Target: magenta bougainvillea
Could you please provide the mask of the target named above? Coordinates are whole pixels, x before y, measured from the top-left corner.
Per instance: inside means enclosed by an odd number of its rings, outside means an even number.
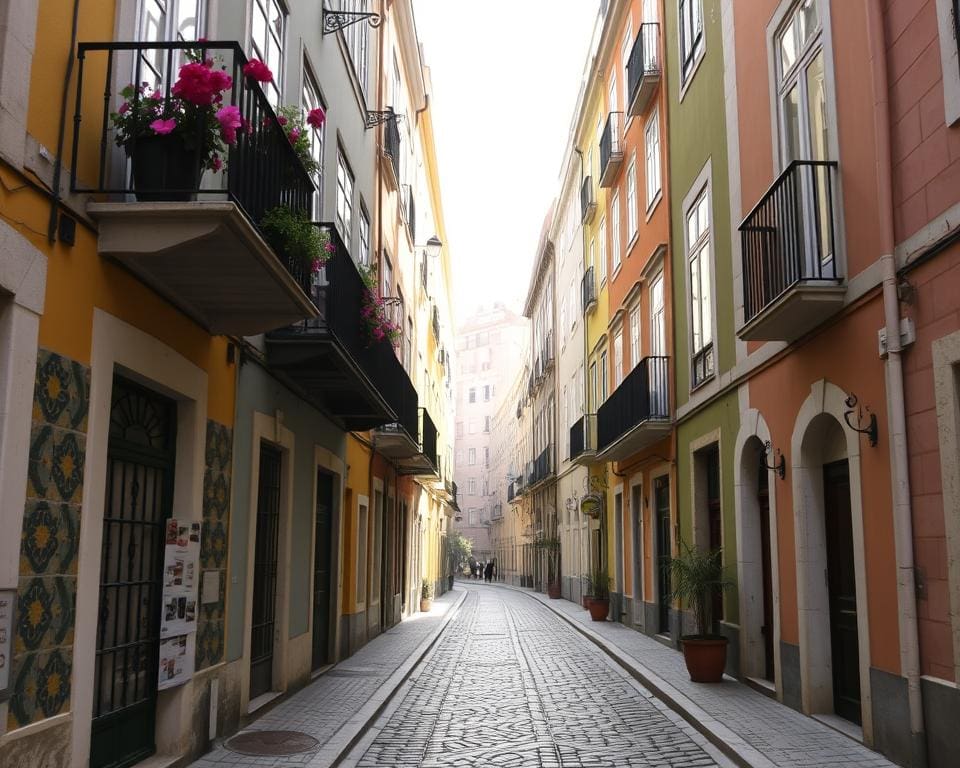
[[[360,272],[364,285],[364,291],[361,309],[361,318],[370,345],[387,340],[391,345],[395,346],[400,342],[401,328],[388,317],[386,300],[378,293],[375,269],[368,269],[360,266]]]

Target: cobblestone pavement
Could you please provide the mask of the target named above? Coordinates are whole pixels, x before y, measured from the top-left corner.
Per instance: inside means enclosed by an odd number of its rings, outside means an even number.
[[[387,766],[503,766],[508,768],[579,766],[598,768],[621,766],[730,766],[729,762],[690,727],[633,680],[602,652],[549,610],[522,594],[491,587],[470,587],[465,602],[432,651],[418,667],[394,701],[343,764],[365,768]]]

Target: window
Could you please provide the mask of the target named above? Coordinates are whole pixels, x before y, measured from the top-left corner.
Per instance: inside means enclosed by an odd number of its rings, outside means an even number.
[[[479,525],[479,517],[478,512],[476,508],[470,508],[468,512],[468,522],[470,526],[475,526]]]
[[[632,370],[639,363],[641,350],[640,339],[640,307],[639,304],[631,310],[629,321],[630,337],[630,366]]]
[[[594,412],[596,411],[600,402],[599,396],[600,396],[599,388],[598,369],[596,361],[590,364],[590,387],[591,405]]]
[[[637,208],[636,183],[636,157],[634,153],[629,164],[627,174],[627,224],[628,244],[636,236],[638,223]]]
[[[483,451],[484,453],[484,457],[483,464],[485,468],[489,468],[489,456],[490,454],[489,447],[484,447]]]
[[[619,192],[615,192],[611,205],[611,226],[610,233],[611,255],[611,269],[615,274],[621,263],[621,216]]]
[[[679,0],[680,53],[681,73],[681,82],[685,84],[693,72],[704,49],[702,10],[702,0]]]
[[[464,436],[464,424],[461,420],[456,423],[456,437],[461,438]]]
[[[323,169],[323,161],[325,134],[325,123],[317,129],[307,131],[310,146],[310,155],[317,165],[317,171],[315,177],[318,192],[314,195],[313,206],[313,220],[322,221]],[[302,103],[303,112],[308,113],[311,109],[320,108],[325,110],[325,106],[320,96],[319,90],[305,59],[303,65],[304,69]]]
[[[566,312],[567,300],[565,296],[561,298],[560,307],[560,318],[559,316],[560,324],[561,338],[565,343],[566,333]]]
[[[383,270],[381,292],[381,296],[385,298],[393,296],[393,273],[392,264],[388,256],[384,253],[382,261]]]
[[[360,209],[359,232],[359,242],[358,263],[365,266],[369,266],[370,262],[370,224],[368,214],[361,203]]]
[[[472,466],[476,464],[476,448],[469,448],[468,453],[468,465]]]
[[[362,91],[365,95],[368,87],[369,47],[369,38],[368,25],[362,23],[348,26],[344,29],[343,33],[358,82]],[[369,12],[368,0],[340,0],[340,9],[349,12],[360,13]]]
[[[357,558],[357,571],[356,575],[357,591],[357,602],[364,602],[366,595],[366,583],[368,540],[368,502],[366,497],[359,497],[363,500],[359,502],[358,509]]]
[[[614,338],[614,386],[618,387],[621,383],[623,379],[623,339],[622,330],[618,330]]]
[[[625,91],[628,87],[626,73],[633,44],[632,18],[628,22],[624,37],[621,44],[621,80],[623,88],[623,98],[622,102],[625,110],[630,95]]]
[[[712,337],[712,277],[710,244],[708,188],[697,199],[687,214],[686,219],[691,311],[692,373],[692,386],[696,386],[714,375],[714,359]]]
[[[203,35],[205,0],[143,0],[138,25],[138,40],[144,42],[159,42],[192,41]],[[166,51],[155,49],[142,52],[140,79],[156,88],[161,88],[167,68]],[[174,53],[173,67],[174,71],[184,62],[179,54]]]
[[[660,142],[659,137],[659,119],[658,110],[654,110],[646,125],[645,132],[645,162],[647,207],[648,211],[656,200],[661,190]]]
[[[823,55],[817,2],[813,0],[802,0],[788,17],[778,39],[778,65],[782,151],[784,168],[791,160],[827,160],[828,144]]]
[[[344,243],[348,250],[350,249],[353,209],[354,178],[341,148],[338,153],[337,188],[337,225]]]
[[[476,478],[468,478],[468,495],[474,496],[477,492]]]
[[[606,281],[607,273],[606,225],[606,221],[601,221],[598,229],[599,251],[598,265],[599,277],[599,282],[601,286]]]
[[[386,499],[382,491],[374,491],[374,498],[372,534],[371,571],[370,587],[371,597],[376,596],[372,602],[378,602],[381,595],[381,585],[380,570],[383,559],[382,552],[383,521],[386,515],[385,505]]]
[[[489,433],[491,425],[491,416],[484,416],[484,433]]]
[[[600,402],[602,403],[606,400],[608,391],[608,362],[606,349],[600,353]]]
[[[608,86],[608,111],[612,113],[617,111],[617,82],[616,71],[611,72],[610,79]]]
[[[470,387],[468,394],[468,403],[476,403],[476,388]]]
[[[483,388],[483,398],[485,402],[489,402],[491,395],[491,386],[486,384]]]
[[[269,101],[275,108],[279,107],[282,89],[284,56],[283,51],[286,21],[286,13],[279,0],[253,0],[252,7],[251,36],[251,57],[259,59],[267,64],[274,76],[272,82],[260,84]]]

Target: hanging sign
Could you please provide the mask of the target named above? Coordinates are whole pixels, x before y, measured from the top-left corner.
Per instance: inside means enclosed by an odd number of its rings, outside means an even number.
[[[592,518],[599,518],[601,514],[603,506],[603,497],[599,494],[595,493],[591,493],[585,495],[580,501],[580,510],[582,514]]]
[[[186,682],[193,675],[195,635],[197,623],[199,572],[199,560],[201,527],[199,522],[170,519],[166,525],[160,631],[160,663],[158,689],[169,688]]]

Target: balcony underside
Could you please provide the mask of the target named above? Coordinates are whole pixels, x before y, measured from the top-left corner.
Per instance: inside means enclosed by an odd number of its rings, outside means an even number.
[[[623,156],[622,152],[612,153],[602,172],[599,182],[600,186],[606,188],[613,186],[621,168],[623,161]]]
[[[409,434],[403,427],[396,424],[390,424],[376,431],[376,448],[379,453],[395,462],[407,461],[420,454],[420,447],[416,439]]]
[[[642,114],[646,109],[650,102],[652,97],[656,90],[660,80],[660,73],[656,70],[644,72],[634,90],[630,105],[629,112],[630,116],[637,116]]]
[[[597,209],[597,205],[595,201],[591,201],[583,207],[581,220],[583,224],[588,224],[593,221]]]
[[[604,461],[621,461],[653,445],[670,434],[672,427],[671,421],[667,419],[661,420],[648,420],[642,422],[626,432],[609,445],[597,452],[592,458]]]
[[[299,333],[287,328],[269,335],[267,339],[267,361],[272,368],[283,372],[304,391],[308,399],[328,414],[347,431],[364,431],[395,422],[397,417],[376,387],[372,384],[358,364],[333,337],[315,332]]]
[[[86,211],[99,223],[99,253],[113,257],[161,295],[213,334],[254,335],[318,315],[317,309],[278,258],[233,202],[140,202],[90,203]]]
[[[799,283],[788,289],[761,311],[738,331],[738,336],[745,341],[794,341],[812,330],[835,314],[843,307],[846,288],[833,282],[820,281]]]
[[[595,461],[597,455],[595,450],[591,449],[586,449],[574,457],[573,455],[570,460],[572,464],[579,466],[587,466]]]
[[[425,480],[434,480],[439,478],[439,472],[430,458],[420,452],[406,459],[399,460],[397,463],[398,471],[404,475],[408,475]]]

